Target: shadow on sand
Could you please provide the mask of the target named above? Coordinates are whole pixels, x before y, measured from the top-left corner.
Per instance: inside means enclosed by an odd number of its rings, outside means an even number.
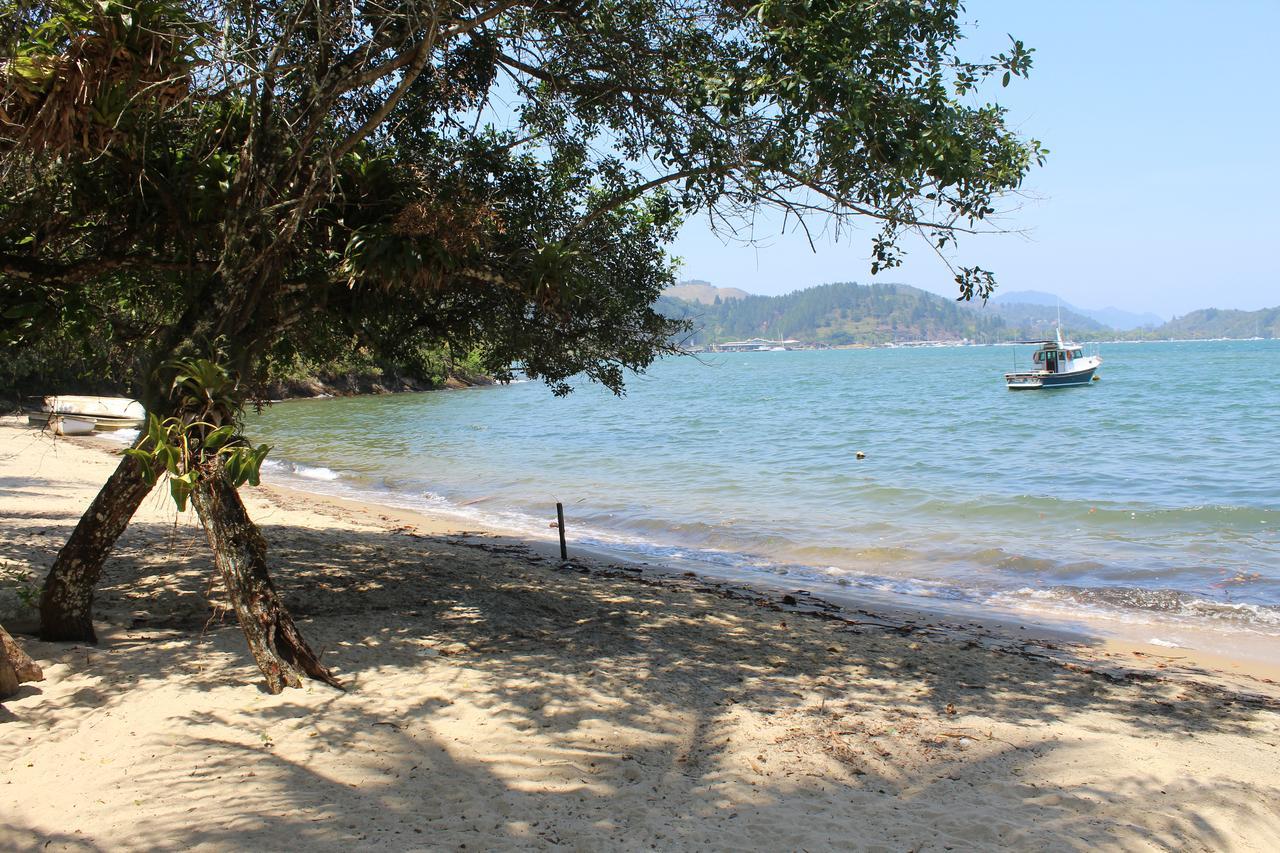
[[[814,619],[736,600],[698,579],[679,588],[644,582],[619,569],[567,574],[523,548],[484,538],[436,539],[372,530],[320,531],[265,523],[277,583],[306,635],[351,690],[345,695],[318,685],[270,698],[252,690],[257,676],[238,631],[209,614],[219,595],[197,528],[134,524],[107,567],[98,612],[118,627],[98,649],[31,643],[31,652],[74,673],[101,674],[73,691],[29,697],[21,724],[8,712],[0,721],[53,739],[110,715],[139,714],[130,696],[175,678],[192,702],[169,713],[143,740],[111,746],[126,771],[99,809],[122,809],[117,837],[77,835],[75,814],[54,834],[47,820],[3,819],[16,849],[89,850],[128,847],[275,849],[425,848],[722,849],[1124,848],[1131,841],[1158,847],[1226,847],[1241,833],[1273,837],[1280,791],[1188,772],[1179,779],[1143,771],[1135,756],[1116,755],[1109,771],[1060,732],[1120,731],[1146,755],[1226,736],[1254,736],[1262,720],[1275,733],[1273,710],[1189,685],[1137,683],[982,647],[975,641]],[[21,560],[34,546],[50,559],[75,519],[8,516],[0,559]],[[1046,775],[1071,782],[1045,789]],[[182,759],[148,762],[162,752]]]

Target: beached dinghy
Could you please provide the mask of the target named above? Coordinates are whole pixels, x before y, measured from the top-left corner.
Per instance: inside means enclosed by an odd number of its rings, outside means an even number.
[[[28,415],[28,422],[34,426],[43,426],[50,423],[55,416],[72,416],[77,419],[91,423],[91,430],[141,429],[145,425],[146,415],[142,404],[130,398],[74,395],[45,396],[38,405],[40,411]]]

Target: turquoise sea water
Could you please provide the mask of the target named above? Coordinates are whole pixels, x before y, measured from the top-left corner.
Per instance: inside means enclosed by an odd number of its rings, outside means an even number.
[[[1103,344],[1102,380],[1084,388],[1010,393],[1001,378],[1029,348],[983,347],[746,353],[665,360],[630,383],[625,399],[586,384],[562,400],[534,381],[465,391],[287,402],[270,407],[251,424],[253,438],[273,444],[273,476],[318,490],[473,518],[476,527],[497,526],[546,538],[557,500],[565,502],[570,542],[605,547],[653,562],[738,573],[817,592],[825,589],[994,607],[1097,611],[1124,618],[1183,619],[1232,630],[1280,635],[1280,341]]]

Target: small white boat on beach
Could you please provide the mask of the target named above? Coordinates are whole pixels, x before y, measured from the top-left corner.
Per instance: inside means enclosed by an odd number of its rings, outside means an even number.
[[[70,419],[91,425],[86,432],[62,432],[57,434],[85,434],[94,430],[105,431],[124,429],[141,429],[146,424],[146,413],[141,403],[131,398],[75,395],[60,395],[41,398],[37,411],[28,413],[29,425],[42,427],[48,425],[57,431],[54,421],[65,422]]]
[[[1022,341],[1016,343],[1037,345],[1031,369],[1006,373],[1005,378],[1009,390],[1031,390],[1086,385],[1097,379],[1096,372],[1103,360],[1097,354],[1086,356],[1078,343],[1064,341],[1060,325],[1054,340]]]

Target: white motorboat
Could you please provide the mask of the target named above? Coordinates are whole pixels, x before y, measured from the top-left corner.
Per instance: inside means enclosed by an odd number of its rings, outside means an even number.
[[[1086,385],[1097,378],[1096,372],[1102,362],[1101,356],[1095,355],[1085,356],[1079,344],[1063,340],[1061,326],[1058,326],[1055,340],[1021,341],[1017,343],[1034,344],[1040,347],[1033,353],[1033,364],[1030,370],[1012,372],[1004,374],[1009,390],[1029,390]]]

